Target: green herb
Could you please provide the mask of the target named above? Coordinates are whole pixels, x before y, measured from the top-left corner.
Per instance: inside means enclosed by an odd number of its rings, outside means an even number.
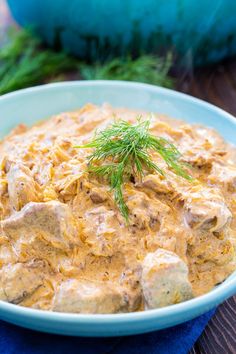
[[[40,40],[28,31],[23,30],[14,32],[11,34],[9,42],[2,47],[0,51],[0,94],[2,94],[22,88],[42,83],[46,80],[48,81],[55,80],[56,77],[61,75],[61,71],[67,72],[77,68],[77,63],[75,59],[62,52],[58,53],[48,49],[43,48]]]
[[[151,135],[149,131],[150,124],[150,120],[142,121],[140,117],[134,125],[122,120],[115,121],[111,126],[96,134],[94,139],[90,143],[80,146],[74,146],[77,148],[93,148],[94,150],[89,157],[89,162],[88,171],[98,176],[105,177],[114,193],[114,199],[119,208],[122,215],[128,222],[128,208],[124,201],[123,192],[123,184],[131,179],[132,176],[141,179],[146,171],[154,171],[164,176],[164,172],[151,158],[149,152],[154,151],[158,153],[172,170],[178,175],[188,180],[192,180],[192,177],[188,175],[179,159],[181,156],[179,151],[174,145],[164,138]]]
[[[134,60],[130,58],[119,58],[113,59],[104,63],[88,64],[82,62],[78,59],[71,56],[63,52],[59,52],[46,48],[38,37],[32,32],[28,30],[20,30],[12,29],[7,42],[0,48],[0,95],[14,90],[47,82],[52,82],[64,79],[64,75],[68,74],[75,79],[107,79],[137,81],[149,83],[169,87],[173,87],[173,80],[169,77],[168,73],[172,63],[172,58],[169,53],[166,58],[162,58],[146,55],[140,57]]]
[[[135,81],[163,86],[171,88],[173,85],[173,80],[168,74],[173,62],[171,52],[165,58],[161,58],[149,55],[144,55],[136,59],[129,58],[116,58],[108,62],[103,64],[99,63],[95,63],[94,65],[81,65],[81,73],[82,77],[88,80],[94,79],[97,80],[111,80],[109,79],[118,80]]]

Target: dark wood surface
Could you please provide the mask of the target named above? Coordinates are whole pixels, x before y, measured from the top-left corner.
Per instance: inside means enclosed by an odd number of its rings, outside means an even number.
[[[236,60],[232,59],[220,64],[210,66],[206,68],[196,69],[194,72],[189,70],[176,74],[176,89],[192,95],[212,103],[220,107],[236,116]],[[218,307],[216,313],[213,317],[189,354],[236,354],[236,295]],[[0,0],[0,38],[2,30],[6,28],[11,22],[11,18],[5,4],[5,0]]]
[[[236,58],[227,60],[223,63],[212,65],[208,67],[195,69],[195,71],[179,74],[176,78],[177,82],[176,89],[183,92],[187,93],[212,103],[227,111],[235,116],[236,116]]]
[[[218,308],[216,313],[210,321],[202,334],[192,349],[189,354],[227,354],[236,353],[236,297],[232,297],[221,305]]]

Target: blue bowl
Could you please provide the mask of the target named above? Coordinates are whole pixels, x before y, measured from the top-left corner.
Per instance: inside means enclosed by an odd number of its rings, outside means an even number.
[[[125,54],[139,54],[145,52],[155,53],[168,49],[174,50],[185,64],[191,65],[193,61],[198,64],[215,61],[231,55],[236,54],[236,23],[235,19],[236,7],[236,0],[170,0],[127,0],[123,1],[117,0],[29,0],[7,0],[14,17],[19,24],[25,26],[30,25],[36,28],[39,34],[51,45],[63,48],[83,58],[92,60]]]
[[[101,104],[105,101],[115,106],[121,106],[162,113],[191,122],[199,123],[213,127],[219,131],[225,139],[232,143],[236,143],[236,120],[231,115],[212,105],[187,95],[170,90],[144,84],[114,81],[87,81],[85,82],[69,82],[46,85],[22,90],[0,97],[1,134],[4,135],[17,124],[24,122],[31,125],[41,119],[63,111],[73,110],[88,102]],[[218,305],[227,298],[236,293],[236,271],[231,276],[207,294],[182,303],[158,309],[135,313],[103,315],[97,315],[58,313],[27,308],[0,301],[0,319],[25,327],[46,332],[80,336],[112,336],[127,335],[147,332],[165,328],[184,322],[200,315]]]

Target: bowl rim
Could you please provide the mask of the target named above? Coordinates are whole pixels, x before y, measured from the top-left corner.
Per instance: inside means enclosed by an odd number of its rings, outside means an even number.
[[[77,313],[57,312],[46,310],[34,309],[10,303],[0,300],[0,310],[6,310],[10,313],[26,317],[55,321],[61,321],[69,323],[83,322],[89,324],[97,324],[101,322],[104,324],[109,324],[122,322],[132,322],[135,320],[150,320],[154,318],[178,315],[200,307],[204,307],[208,304],[210,305],[215,303],[215,300],[218,305],[218,299],[220,299],[219,303],[236,293],[236,279],[230,279],[235,273],[234,271],[226,280],[206,294],[197,297],[184,302],[160,308],[136,312],[109,314],[85,314]]]
[[[224,116],[228,120],[236,125],[235,118],[232,114],[217,106],[211,103],[204,100],[182,92],[172,89],[151,84],[133,81],[117,80],[74,80],[72,81],[67,81],[48,83],[17,90],[6,94],[0,95],[0,102],[11,99],[18,96],[23,96],[32,93],[39,93],[42,91],[49,89],[62,89],[62,88],[82,86],[83,87],[98,86],[116,86],[120,87],[124,86],[126,87],[135,88],[139,87],[141,89],[163,93],[167,93],[169,97],[176,97],[183,100],[190,101],[205,108],[215,112]]]
[[[235,271],[220,284],[207,293],[197,297],[181,303],[160,308],[136,312],[127,313],[105,314],[86,314],[48,311],[24,307],[19,305],[13,304],[0,300],[0,312],[2,311],[26,318],[31,318],[47,320],[54,322],[62,321],[68,323],[101,324],[130,323],[134,321],[148,321],[157,318],[164,318],[170,316],[179,315],[201,308],[206,308],[209,304],[209,309],[213,307],[212,304],[218,304],[236,293],[236,271]],[[236,125],[236,120],[231,114],[212,104],[187,94],[169,89],[144,83],[112,80],[89,80],[85,81],[66,81],[58,83],[54,83],[46,84],[19,90],[0,96],[0,104],[6,101],[10,101],[18,97],[30,94],[36,94],[48,89],[49,90],[66,89],[72,87],[99,87],[103,86],[112,87],[112,86],[136,88],[143,90],[153,91],[167,94],[169,98],[174,97],[185,101],[189,101],[206,109],[212,111],[221,116],[225,119]]]

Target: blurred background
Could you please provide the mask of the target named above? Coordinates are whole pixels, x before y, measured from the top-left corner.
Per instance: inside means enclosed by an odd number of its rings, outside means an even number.
[[[236,115],[236,0],[230,0],[113,0],[0,0],[0,95],[22,88],[50,82],[66,80],[108,79],[139,81],[175,89],[208,101]],[[235,353],[236,343],[236,298],[231,298],[218,308],[217,312],[190,353]]]
[[[21,88],[53,81],[85,79],[107,79],[139,81],[176,89],[212,102],[236,115],[236,103],[234,90],[236,86],[236,62],[233,58],[236,54],[236,0],[169,0],[147,0],[143,1],[129,0],[124,1],[116,0],[111,1],[107,0],[39,0],[0,0],[0,95]]]
[[[31,0],[7,0],[15,20],[22,26],[31,26],[48,44],[56,49],[62,49],[74,54],[80,58],[91,61],[106,60],[110,57],[132,56],[134,58],[147,53],[159,55],[171,51],[175,54],[179,63],[183,65],[202,64],[216,61],[236,53],[236,38],[235,34],[236,28],[235,16],[236,4],[234,0],[169,0],[147,0],[143,1],[131,0],[122,1],[118,0],[73,0],[69,1],[65,0],[50,1],[46,0],[37,1]]]

